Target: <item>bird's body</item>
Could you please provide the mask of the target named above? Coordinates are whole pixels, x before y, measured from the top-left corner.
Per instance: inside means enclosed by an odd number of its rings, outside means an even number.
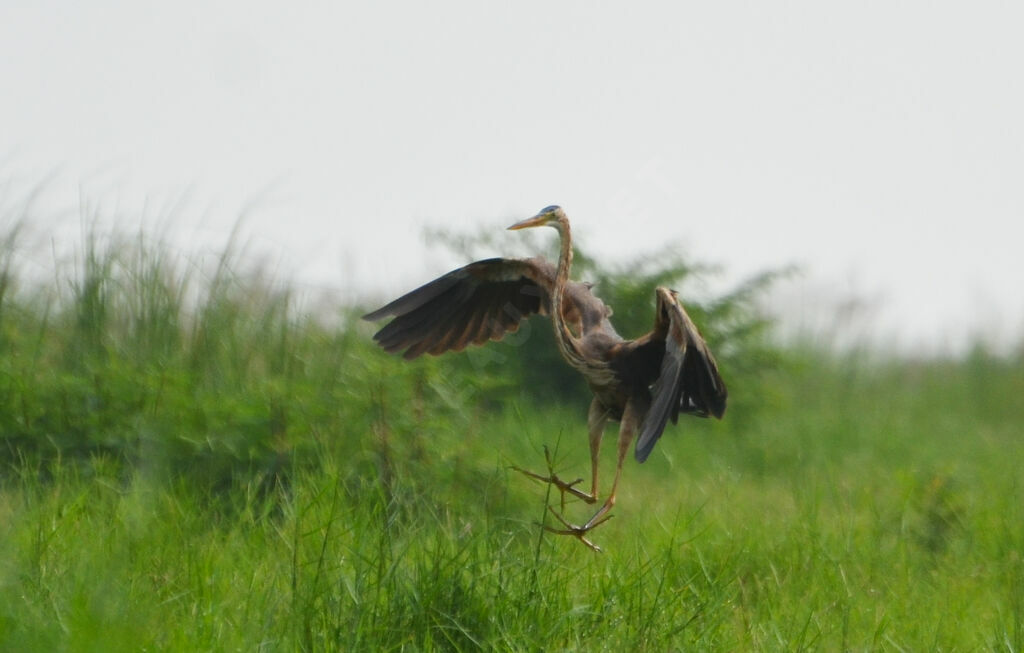
[[[583,535],[607,519],[613,505],[626,452],[636,436],[636,459],[644,462],[670,419],[675,423],[679,413],[721,417],[725,410],[726,390],[713,356],[672,290],[656,288],[657,313],[653,330],[634,341],[622,338],[609,321],[612,311],[592,291],[589,284],[568,281],[573,256],[568,218],[560,207],[550,205],[534,217],[515,224],[510,229],[550,225],[560,232],[561,250],[557,267],[542,259],[487,259],[459,268],[365,316],[368,320],[395,317],[373,337],[389,352],[403,351],[408,360],[424,353],[438,354],[497,339],[519,328],[520,321],[535,313],[551,315],[557,345],[564,359],[585,378],[594,395],[588,416],[592,469],[591,493],[584,493],[551,473],[547,476],[526,472],[592,504],[598,497],[598,455],[604,428],[608,420],[620,422],[618,461],[612,489],[601,509],[583,526],[573,526],[556,513],[566,528],[557,532],[574,535],[596,549]]]

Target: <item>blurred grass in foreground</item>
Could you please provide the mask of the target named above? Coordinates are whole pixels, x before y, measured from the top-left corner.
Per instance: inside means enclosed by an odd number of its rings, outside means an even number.
[[[563,475],[587,474],[586,403],[574,398],[583,381],[564,376],[573,389],[555,395],[521,378],[524,367],[549,366],[543,321],[525,330],[521,340],[471,353],[408,363],[377,351],[347,308],[312,309],[303,296],[252,269],[230,247],[212,268],[174,257],[146,240],[87,234],[73,269],[61,269],[54,287],[30,287],[17,276],[17,229],[11,229],[0,253],[0,648],[7,650],[379,650],[566,649],[570,650],[1023,649],[1024,641],[1023,365],[979,350],[962,360],[889,360],[796,347],[781,352],[767,345],[764,322],[749,310],[760,281],[694,309],[722,360],[733,399],[722,423],[689,419],[669,431],[645,466],[628,462],[615,518],[593,534],[608,553],[599,556],[536,527],[558,498],[508,467],[543,468],[543,445],[554,449]],[[640,271],[642,279],[590,269],[626,319],[651,293],[645,282],[673,271]],[[573,503],[568,516],[579,520],[590,508]]]

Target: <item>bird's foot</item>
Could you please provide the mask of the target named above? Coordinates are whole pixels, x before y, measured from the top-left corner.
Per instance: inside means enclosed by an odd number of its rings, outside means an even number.
[[[569,535],[575,537],[582,543],[597,553],[603,552],[601,548],[586,537],[587,533],[612,518],[614,516],[608,513],[610,506],[606,504],[602,509],[583,525],[574,525],[567,521],[564,517],[549,506],[549,510],[564,527],[560,529],[544,525],[545,530],[555,534],[564,535]]]
[[[567,493],[589,504],[593,504],[598,499],[595,495],[587,493],[579,489],[575,486],[582,482],[582,477],[569,482],[563,480],[555,473],[549,450],[545,445],[544,449],[548,470],[548,475],[537,474],[517,466],[512,466],[512,468],[533,479],[553,485],[560,491],[561,497],[561,508],[564,513]]]

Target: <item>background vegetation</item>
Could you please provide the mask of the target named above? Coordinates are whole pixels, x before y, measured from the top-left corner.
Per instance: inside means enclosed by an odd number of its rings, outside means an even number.
[[[628,462],[616,517],[593,534],[604,555],[539,529],[558,497],[508,467],[544,467],[543,446],[551,446],[561,475],[587,474],[586,386],[557,359],[546,322],[531,323],[508,341],[458,355],[407,362],[373,348],[357,307],[325,306],[266,276],[230,246],[213,265],[177,256],[145,237],[87,232],[72,264],[60,265],[54,283],[39,284],[19,273],[19,229],[13,226],[0,241],[0,650],[693,650],[1024,649],[1023,369],[1021,355],[994,356],[981,347],[961,359],[915,360],[774,344],[756,301],[775,275],[768,273],[691,309],[718,353],[732,395],[722,423],[689,419],[667,433],[646,465]],[[663,282],[685,292],[699,266],[668,254],[656,264],[605,270],[581,254],[580,276],[596,281],[623,334],[641,333],[651,322],[653,286]],[[588,507],[572,503],[569,518],[586,518]]]

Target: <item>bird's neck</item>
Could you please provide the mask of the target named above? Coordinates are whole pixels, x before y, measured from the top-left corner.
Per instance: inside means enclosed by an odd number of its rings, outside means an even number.
[[[564,357],[571,363],[579,357],[574,341],[575,339],[564,320],[562,308],[565,290],[567,286],[573,257],[570,228],[567,222],[561,222],[558,228],[560,239],[561,248],[551,300],[551,318],[553,323],[556,341]]]

